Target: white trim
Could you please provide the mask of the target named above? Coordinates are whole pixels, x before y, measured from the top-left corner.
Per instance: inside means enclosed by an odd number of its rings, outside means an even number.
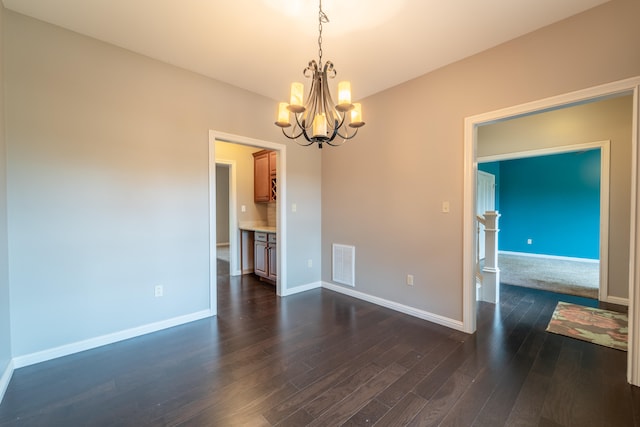
[[[340,293],[378,305],[396,311],[434,323],[453,329],[460,331],[464,331],[462,321],[452,319],[439,315],[435,314],[409,306],[360,292],[350,288],[347,288],[326,282],[322,282],[322,287],[326,289]]]
[[[540,254],[519,252],[513,251],[504,251],[500,250],[498,254],[521,256],[525,257],[540,258],[560,260],[573,261],[591,263],[599,263],[600,261],[596,259],[585,258],[573,257],[560,256],[552,255]]]
[[[278,152],[277,159],[277,173],[278,191],[276,215],[277,231],[277,247],[278,275],[276,285],[276,294],[281,297],[287,290],[287,235],[286,204],[287,196],[286,145],[213,130],[209,130],[209,176],[210,184],[209,193],[210,215],[210,242],[216,242],[215,215],[215,140],[273,150]],[[217,310],[217,292],[216,288],[217,274],[216,256],[210,248],[210,306],[213,310]]]
[[[305,292],[311,290],[322,288],[322,282],[318,281],[319,282],[315,282],[286,289],[283,292],[281,296],[286,296],[293,295],[299,293]]]
[[[61,357],[95,348],[144,335],[166,329],[213,316],[210,310],[204,310],[197,312],[152,323],[84,340],[29,354],[16,357],[13,360],[15,369],[20,368]]]
[[[632,139],[632,170],[630,211],[631,210],[629,267],[630,271],[629,284],[629,308],[627,370],[627,379],[632,385],[640,386],[640,314],[638,310],[640,306],[640,261],[638,257],[640,250],[640,210],[638,196],[638,192],[640,188],[640,172],[638,168],[640,161],[640,151],[638,146],[640,142],[640,132],[638,128],[640,121],[640,79],[637,79],[634,89]]]
[[[601,149],[606,146],[610,146],[610,140],[602,140],[593,142],[573,144],[569,145],[549,147],[545,148],[519,151],[486,156],[478,156],[477,159],[478,163],[483,163],[499,161],[525,158],[574,152],[595,149]]]
[[[639,150],[638,152],[639,136],[638,127],[640,120],[639,92],[640,84],[640,76],[626,79],[499,110],[464,118],[464,150],[463,225],[463,322],[465,332],[475,332],[476,294],[474,267],[474,252],[475,234],[474,230],[475,210],[475,193],[477,165],[477,126],[490,122],[563,106],[613,95],[633,92],[634,108],[632,128],[632,169],[630,251],[629,294],[629,342],[627,380],[634,385],[640,385],[640,316],[635,315],[635,307],[640,307],[640,261],[636,255],[640,250],[640,240],[638,224],[640,220],[637,204]]]
[[[624,306],[628,306],[629,304],[629,299],[625,298],[612,296],[608,296],[606,300],[603,301],[610,303]]]
[[[11,380],[14,369],[14,364],[13,360],[10,360],[6,368],[0,377],[0,403],[2,402],[5,393]]]

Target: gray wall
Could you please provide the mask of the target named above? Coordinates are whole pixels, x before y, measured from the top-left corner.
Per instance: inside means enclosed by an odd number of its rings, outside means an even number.
[[[216,244],[229,244],[229,184],[230,180],[229,175],[230,170],[228,166],[220,165],[216,165],[216,239]]]
[[[10,319],[10,307],[9,302],[10,298],[8,272],[7,235],[7,212],[6,157],[5,127],[4,112],[4,78],[3,55],[4,24],[2,19],[4,14],[4,9],[0,6],[0,377],[4,373],[12,357],[11,346]]]
[[[478,156],[485,156],[599,141],[610,140],[610,158],[609,249],[608,282],[610,296],[628,298],[629,251],[630,245],[630,200],[629,195],[631,190],[632,126],[633,100],[632,96],[625,96],[519,118],[480,127],[478,131]]]
[[[634,76],[640,75],[639,25],[640,3],[636,0],[614,0],[603,5],[428,74],[363,100],[367,124],[357,138],[338,150],[323,150],[322,223],[322,256],[329,260],[332,242],[356,245],[356,290],[453,319],[462,320],[463,260],[463,181],[464,177],[463,126],[466,117]],[[331,281],[331,262],[324,262],[322,273],[323,280]],[[441,213],[442,201],[450,201],[450,214]],[[415,276],[413,288],[405,285],[407,273]]]
[[[9,11],[5,11],[5,42],[8,170],[9,264],[11,275],[11,330],[14,357],[208,309],[209,296],[209,242],[208,135],[209,129],[287,144],[273,123],[275,101]],[[288,154],[289,200],[298,201],[298,214],[287,217],[289,258],[287,268],[288,289],[320,280],[319,261],[312,270],[306,267],[306,258],[320,259],[320,154],[291,144]],[[154,298],[153,287],[158,284],[164,285],[164,298]],[[312,213],[301,220],[307,209]]]

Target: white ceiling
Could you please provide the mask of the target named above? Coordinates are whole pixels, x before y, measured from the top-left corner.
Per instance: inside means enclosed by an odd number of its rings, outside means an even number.
[[[301,72],[311,59],[318,59],[318,0],[2,0],[6,8],[213,78],[276,99],[287,99],[290,81],[305,81]],[[354,99],[365,97],[608,1],[603,0],[323,0],[323,8],[331,22],[323,26],[323,59],[333,61],[338,72],[337,80],[351,80]]]

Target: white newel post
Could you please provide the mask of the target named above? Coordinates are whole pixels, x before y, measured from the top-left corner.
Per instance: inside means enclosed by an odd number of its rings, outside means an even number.
[[[499,303],[499,291],[500,271],[498,267],[498,221],[500,214],[496,211],[488,211],[484,213],[485,223],[485,261],[482,273],[483,277],[481,291],[482,292],[481,299],[486,302]]]

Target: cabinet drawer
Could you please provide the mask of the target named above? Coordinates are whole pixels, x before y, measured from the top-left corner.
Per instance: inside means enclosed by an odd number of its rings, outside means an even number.
[[[270,233],[268,235],[268,242],[271,243],[276,243],[276,234]]]
[[[268,233],[262,232],[255,232],[254,239],[255,241],[266,242],[268,241],[267,234]]]

